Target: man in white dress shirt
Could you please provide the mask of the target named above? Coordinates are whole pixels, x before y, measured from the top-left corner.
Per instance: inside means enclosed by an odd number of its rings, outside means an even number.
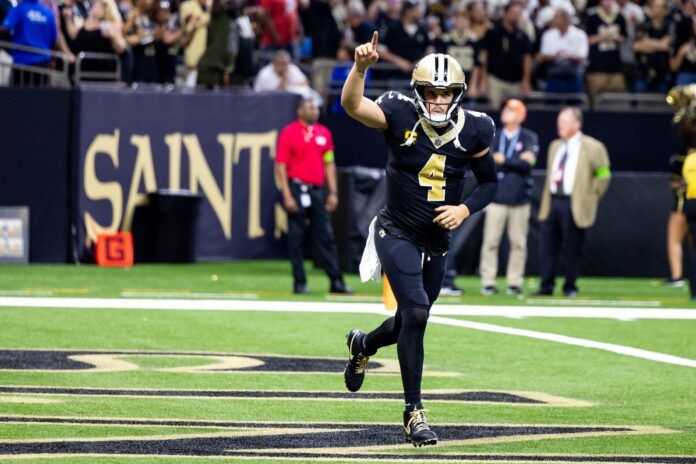
[[[323,102],[320,96],[315,90],[311,88],[308,80],[298,66],[292,63],[290,54],[284,50],[279,50],[275,54],[272,62],[267,65],[260,70],[255,80],[254,86],[254,90],[258,92],[265,91],[283,91],[292,92],[300,95],[303,99],[312,100],[316,105],[321,107]]]
[[[582,113],[578,108],[568,107],[560,111],[557,121],[557,129],[559,137],[550,144],[548,152],[547,174],[538,217],[541,222],[540,255],[540,269],[541,283],[537,296],[552,295],[554,289],[556,268],[559,258],[562,258],[565,271],[564,296],[573,297],[579,292],[576,282],[579,272],[581,252],[586,230],[594,224],[600,199],[607,190],[611,176],[609,157],[605,146],[599,141],[582,133]]]
[[[583,78],[585,66],[589,51],[587,34],[581,29],[571,24],[571,18],[568,12],[563,8],[557,8],[552,23],[552,27],[542,34],[539,63],[548,63],[546,91],[552,93],[579,93],[584,92]]]

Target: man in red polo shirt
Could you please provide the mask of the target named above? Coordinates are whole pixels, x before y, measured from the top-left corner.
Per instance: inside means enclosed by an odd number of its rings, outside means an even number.
[[[312,100],[301,100],[297,109],[298,119],[283,129],[279,138],[276,157],[275,174],[281,188],[284,206],[288,213],[288,244],[294,279],[294,294],[307,294],[306,277],[303,264],[303,245],[307,220],[310,225],[313,239],[321,256],[325,271],[330,279],[330,293],[351,293],[350,289],[345,286],[338,264],[336,246],[328,215],[335,210],[338,204],[337,188],[332,136],[328,128],[318,123],[319,109]]]

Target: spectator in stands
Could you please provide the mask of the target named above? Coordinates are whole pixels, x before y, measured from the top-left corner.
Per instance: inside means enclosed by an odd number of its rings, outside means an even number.
[[[231,71],[232,57],[228,48],[228,41],[230,33],[231,22],[225,10],[225,3],[221,0],[213,0],[211,8],[211,18],[208,28],[206,49],[201,58],[198,64],[198,73],[197,84],[203,86],[208,89],[218,88],[226,85],[229,81],[229,74]]]
[[[692,32],[691,37],[684,43],[674,50],[674,55],[670,60],[670,67],[671,71],[676,73],[675,85],[686,85],[696,83],[696,16],[691,18]]]
[[[261,41],[262,50],[266,51],[270,51],[283,49],[289,53],[293,59],[298,57],[297,45],[298,25],[298,0],[265,0],[261,0],[259,4],[265,14],[263,17],[263,25],[264,31]],[[305,6],[309,4],[309,0],[299,0]]]
[[[634,91],[639,92],[651,92],[666,93],[671,79],[669,66],[670,50],[670,44],[674,36],[674,24],[667,16],[668,11],[665,0],[650,0],[648,4],[649,19],[640,25],[637,30],[634,48],[638,65]]]
[[[466,7],[470,21],[470,29],[472,33],[477,40],[482,40],[492,25],[487,13],[484,3],[480,0],[472,0]]]
[[[342,274],[338,266],[337,251],[329,215],[334,212],[338,204],[338,197],[332,135],[328,128],[318,123],[319,109],[312,100],[303,99],[298,106],[298,119],[283,130],[279,135],[275,168],[276,181],[281,187],[283,205],[288,213],[288,240],[289,254],[292,264],[294,284],[293,289],[296,294],[308,294],[306,277],[303,264],[304,254],[303,244],[308,221],[311,228],[313,241],[321,257],[324,268],[330,280],[330,293],[351,293],[350,289],[345,286]]]
[[[385,37],[389,29],[399,23],[401,19],[402,0],[373,0],[369,5],[367,12],[367,17],[369,21],[375,24],[381,37]]]
[[[409,78],[415,63],[426,54],[429,45],[427,31],[421,23],[423,14],[420,3],[404,1],[401,11],[401,21],[392,25],[383,38],[379,52],[382,59],[398,67],[401,72],[400,78]]]
[[[49,51],[53,50],[57,43],[58,36],[55,17],[50,9],[40,4],[38,0],[24,0],[8,12],[0,28],[0,39],[9,35],[14,44]],[[20,51],[12,51],[12,57],[15,64],[49,69],[52,59],[51,55]],[[45,85],[47,81],[47,74],[32,73],[17,69],[13,70],[13,85]]]
[[[172,11],[171,5],[168,0],[161,0],[158,5],[155,16],[156,16],[155,42],[157,65],[157,82],[165,84],[174,84],[176,79],[176,70],[177,58],[179,51],[179,46],[182,36],[182,32],[179,21],[178,14]]]
[[[497,294],[496,279],[498,268],[498,255],[502,236],[507,224],[507,234],[510,246],[507,268],[507,294],[521,295],[527,254],[527,240],[531,207],[532,169],[536,162],[539,150],[538,137],[534,132],[521,126],[527,112],[525,105],[519,100],[513,99],[507,101],[501,113],[502,130],[497,131],[491,148],[498,172],[498,188],[494,200],[486,209],[480,267],[482,294],[487,295]]]
[[[552,23],[552,28],[547,30],[541,37],[541,45],[539,57],[539,62],[548,64],[547,69],[546,91],[552,93],[580,93],[584,91],[583,75],[588,54],[588,38],[585,32],[570,23],[570,16],[564,8],[557,8]]]
[[[672,12],[671,18],[675,25],[675,36],[676,34],[674,50],[678,49],[681,45],[690,40],[692,33],[692,18],[696,13],[696,6],[692,0],[679,0],[679,8]]]
[[[67,44],[73,53],[79,51],[76,47],[75,40],[78,32],[88,17],[91,4],[86,1],[78,0],[64,0],[59,6],[60,18],[60,28]]]
[[[234,19],[229,38],[229,47],[234,59],[233,71],[230,77],[230,85],[248,86],[254,75],[254,71],[255,63],[254,59],[255,53],[255,35],[250,17],[251,8],[237,6],[236,19]]]
[[[532,51],[532,46],[528,37],[518,26],[522,9],[521,3],[512,1],[505,6],[504,15],[500,21],[486,33],[482,46],[482,82],[480,90],[484,94],[487,90],[491,105],[495,108],[499,108],[506,95],[514,96],[525,95],[531,91]]]
[[[254,86],[254,91],[287,91],[299,94],[306,99],[312,99],[317,105],[321,105],[321,97],[310,87],[308,79],[296,65],[291,62],[290,54],[284,50],[279,50],[274,54],[273,61],[260,70],[256,78]]]
[[[66,60],[70,63],[75,62],[75,57],[70,48],[68,42],[61,29],[61,16],[58,0],[40,0],[41,4],[52,11],[56,24],[57,35],[56,48],[66,56]]]
[[[475,99],[479,94],[478,90],[480,78],[480,44],[476,37],[470,30],[470,23],[467,12],[464,9],[457,14],[454,28],[448,33],[442,35],[433,42],[438,53],[448,54],[458,61],[464,72],[468,96]]]
[[[599,6],[592,11],[585,21],[585,29],[588,36],[588,42],[590,46],[589,55],[589,63],[587,71],[587,88],[590,99],[594,104],[596,96],[601,92],[623,92],[625,88],[620,52],[620,46],[626,39],[627,34],[625,21],[618,7],[613,0],[600,0]]]
[[[337,18],[343,15],[343,3],[334,1],[330,2],[323,0],[309,0],[309,7],[301,11],[301,16],[303,20],[304,32],[305,36],[311,38],[311,55],[312,59],[319,58],[326,58],[335,59],[342,37],[342,30],[337,23]]]
[[[131,46],[133,59],[132,78],[133,82],[153,83],[157,82],[157,64],[155,42],[155,23],[153,15],[153,0],[137,0],[135,7],[130,13],[124,26],[126,33],[126,41]]]
[[[626,89],[633,89],[636,71],[636,62],[635,53],[633,49],[635,41],[637,25],[645,22],[645,15],[642,8],[631,0],[618,0],[618,4],[622,15],[626,24],[626,40],[620,45],[620,53]]]
[[[376,30],[376,26],[367,20],[364,4],[361,0],[350,0],[347,6],[348,13],[347,22],[347,26],[344,31],[343,44],[350,48],[349,58],[353,55],[352,51],[359,45],[370,41],[373,33]]]
[[[185,85],[189,88],[194,88],[197,82],[198,66],[199,61],[205,50],[207,39],[207,30],[210,19],[210,12],[211,0],[186,0],[180,5],[179,14],[183,35],[181,40],[184,48],[184,64],[186,68],[186,78]]]
[[[94,0],[87,17],[79,27],[75,25],[72,15],[72,9],[66,8],[61,10],[64,15],[64,21],[68,32],[72,40],[75,50],[82,52],[90,52],[121,55],[126,48],[126,42],[123,35],[120,16],[115,16],[112,9],[107,8],[105,0]],[[115,63],[103,60],[84,60],[82,69],[89,72],[106,72],[115,70]]]
[[[563,259],[565,272],[564,295],[568,297],[575,297],[579,291],[576,282],[579,271],[581,253],[586,230],[594,224],[599,201],[608,188],[610,177],[610,164],[607,150],[601,142],[582,133],[582,113],[578,108],[568,107],[560,111],[557,120],[558,138],[549,145],[546,172],[546,178],[539,211],[539,218],[541,231],[540,244],[540,267],[541,283],[537,296],[552,295],[555,285],[556,268],[559,258]]]

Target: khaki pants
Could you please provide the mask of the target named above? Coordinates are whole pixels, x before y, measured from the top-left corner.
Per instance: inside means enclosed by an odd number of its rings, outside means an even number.
[[[488,94],[491,105],[494,109],[498,110],[500,107],[504,99],[510,96],[519,96],[521,93],[521,82],[513,83],[499,79],[492,75],[488,75],[488,79],[489,83]]]
[[[622,73],[609,73],[593,72],[586,75],[587,87],[587,93],[593,105],[596,97],[599,93],[607,91],[616,92],[621,92],[625,91],[625,87],[624,78]]]
[[[482,287],[495,286],[498,267],[498,258],[500,243],[506,223],[508,237],[510,244],[510,252],[507,269],[507,281],[508,287],[522,287],[527,253],[527,237],[529,228],[530,204],[510,206],[496,203],[491,203],[486,209],[480,267]]]

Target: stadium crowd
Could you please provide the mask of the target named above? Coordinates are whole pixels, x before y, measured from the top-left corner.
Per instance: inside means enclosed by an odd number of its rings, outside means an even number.
[[[415,62],[430,51],[449,53],[461,63],[468,79],[470,98],[488,97],[497,108],[505,92],[523,94],[535,89],[552,93],[587,92],[591,99],[603,91],[665,92],[673,84],[681,85],[696,82],[696,29],[694,0],[648,0],[643,4],[628,0],[365,0],[158,0],[20,0],[0,0],[0,36],[22,45],[62,51],[70,62],[78,52],[105,52],[121,55],[124,81],[176,83],[177,69],[181,69],[180,85],[214,87],[230,85],[252,86],[256,75],[263,81],[256,89],[279,88],[307,92],[308,85],[291,61],[300,66],[318,59],[349,61],[357,44],[368,41],[374,29],[380,32],[380,55],[393,69],[373,69],[371,80],[392,88],[406,80]],[[50,57],[14,52],[16,63],[50,66]],[[274,55],[280,49],[288,54]]]

